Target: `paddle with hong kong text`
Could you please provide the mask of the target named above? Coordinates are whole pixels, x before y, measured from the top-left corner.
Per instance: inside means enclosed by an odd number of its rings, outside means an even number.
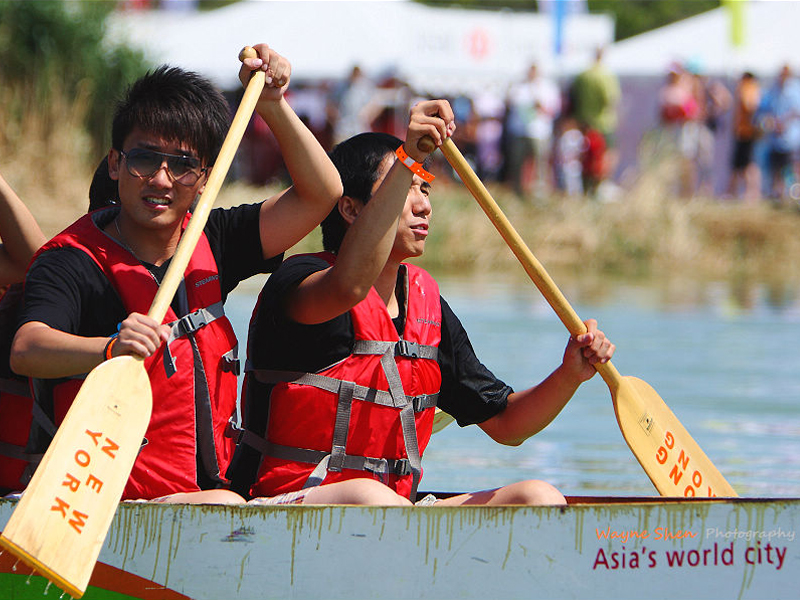
[[[75,598],[81,597],[86,589],[106,535],[143,440],[151,416],[152,394],[149,379],[142,359],[130,356],[120,356],[102,363],[89,373],[0,538],[1,545]],[[259,69],[251,77],[200,199],[186,228],[148,313],[155,321],[162,322],[177,289],[265,84],[265,72]],[[252,48],[242,50],[240,59],[257,56]]]
[[[664,496],[695,497],[734,497],[738,495],[654,389],[643,380],[629,376],[622,377],[611,361],[595,366],[610,390],[617,420],[622,433],[631,450],[660,494]],[[586,327],[543,267],[531,252],[453,142],[448,137],[441,147],[443,154],[490,219],[532,280],[573,336],[585,333]],[[433,142],[428,137],[420,142],[420,148],[431,149]]]

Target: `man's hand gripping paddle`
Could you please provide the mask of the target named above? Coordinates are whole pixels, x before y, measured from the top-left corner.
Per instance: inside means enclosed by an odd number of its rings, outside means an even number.
[[[611,361],[595,366],[610,390],[617,420],[622,433],[631,450],[660,494],[664,496],[693,497],[735,497],[737,494],[654,389],[643,380],[629,376],[622,377]],[[448,137],[441,147],[443,154],[490,219],[532,280],[573,336],[585,333],[586,327],[556,285],[513,227],[453,142]],[[420,148],[429,151],[434,149],[432,140],[425,138],[420,143]]]
[[[82,597],[88,584],[101,548],[144,437],[152,411],[152,392],[143,359],[131,356],[120,356],[104,362],[90,372],[0,537],[1,545],[75,598]],[[265,83],[265,72],[259,69],[251,78],[205,187],[147,316],[159,322],[163,320],[201,234]],[[245,48],[239,59],[257,56],[252,48]]]

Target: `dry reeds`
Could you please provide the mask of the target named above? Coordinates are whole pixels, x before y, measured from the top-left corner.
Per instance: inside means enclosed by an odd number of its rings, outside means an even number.
[[[4,176],[29,208],[45,233],[49,235],[55,234],[86,211],[88,204],[88,190],[94,168],[90,163],[91,143],[83,124],[88,105],[85,95],[69,98],[64,94],[54,92],[46,105],[33,107],[32,92],[20,87],[7,87],[0,92],[0,121],[3,125],[0,141],[0,167]]]
[[[695,279],[742,279],[795,286],[800,283],[800,212],[794,207],[776,208],[769,204],[747,205],[731,201],[698,198],[678,199],[669,191],[676,172],[668,160],[646,165],[638,179],[613,202],[558,196],[523,202],[501,185],[489,185],[491,193],[537,257],[552,272],[590,273],[610,277],[687,277]],[[99,157],[91,156],[91,143],[81,124],[87,107],[86,99],[54,94],[49,105],[33,111],[20,90],[3,90],[0,99],[0,119],[5,124],[0,137],[0,170],[31,209],[46,234],[54,234],[86,211],[89,183]],[[516,260],[463,185],[442,175],[437,179],[432,197],[434,209],[431,233],[422,264],[439,271],[498,273],[519,271]],[[235,183],[223,187],[216,205],[228,206],[261,200],[277,190]],[[318,229],[289,253],[321,249]]]

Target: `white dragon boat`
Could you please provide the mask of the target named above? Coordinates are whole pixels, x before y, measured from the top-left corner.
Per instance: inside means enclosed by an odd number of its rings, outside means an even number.
[[[707,499],[689,500],[662,498],[571,497],[567,507],[445,507],[385,508],[349,506],[277,507],[170,505],[136,502],[119,505],[84,598],[91,599],[356,599],[515,599],[562,598],[611,599],[800,598],[800,541],[795,538],[800,521],[800,499]],[[0,598],[7,599],[66,598],[64,593],[7,552],[0,555]],[[0,499],[0,529],[4,526],[17,502]]]

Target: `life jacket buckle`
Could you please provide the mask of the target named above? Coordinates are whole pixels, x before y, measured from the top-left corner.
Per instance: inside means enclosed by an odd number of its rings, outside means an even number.
[[[222,361],[221,368],[223,372],[230,372],[238,377],[241,373],[241,362],[238,357],[238,348],[234,348],[222,356]]]
[[[237,445],[241,443],[244,433],[244,428],[239,426],[235,419],[232,416],[228,421],[225,428],[224,437],[235,440]]]
[[[420,352],[419,344],[417,342],[413,342],[401,339],[395,344],[395,355],[408,358],[419,358]]]
[[[388,482],[387,478],[391,471],[389,461],[384,458],[365,458],[363,466],[363,470],[377,476],[381,482],[386,483]]]
[[[400,459],[396,461],[395,474],[399,476],[406,476],[412,474],[413,470],[410,461],[407,459]]]
[[[208,320],[203,310],[197,310],[182,317],[177,321],[176,326],[180,334],[178,337],[187,335],[194,332],[208,324]]]

